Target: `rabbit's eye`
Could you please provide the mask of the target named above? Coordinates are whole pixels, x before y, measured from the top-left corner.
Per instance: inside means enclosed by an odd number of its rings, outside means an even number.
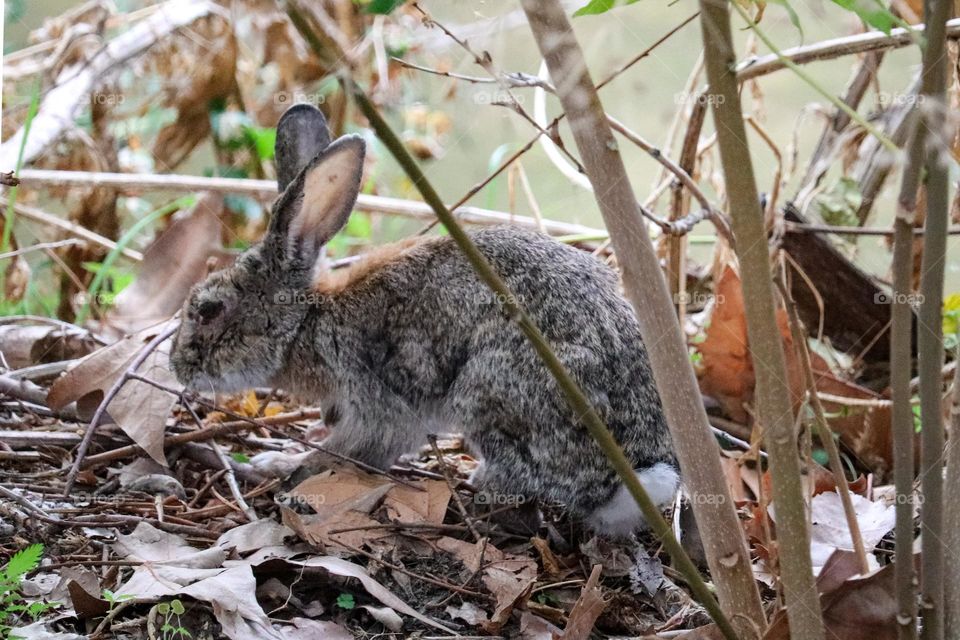
[[[202,324],[207,324],[221,314],[224,306],[222,302],[206,300],[200,303],[197,310],[201,323]]]

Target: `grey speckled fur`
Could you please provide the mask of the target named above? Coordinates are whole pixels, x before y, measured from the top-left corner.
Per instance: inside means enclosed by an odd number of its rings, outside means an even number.
[[[232,268],[214,274],[189,297],[171,359],[176,376],[188,386],[225,390],[274,384],[318,400],[335,428],[327,447],[383,468],[402,454],[423,444],[429,432],[460,430],[485,463],[475,481],[493,493],[564,502],[575,516],[585,517],[612,498],[620,485],[613,471],[518,327],[505,316],[495,295],[480,281],[450,237],[424,239],[341,290],[321,295],[315,287],[313,269],[322,246],[347,219],[360,184],[363,145],[355,138],[340,139],[310,161],[299,157],[277,160],[306,165],[275,206],[267,239],[243,254]],[[669,435],[633,310],[619,293],[615,273],[588,254],[536,233],[507,227],[475,231],[471,237],[527,309],[639,471],[663,462],[675,466]],[[343,198],[323,216],[322,228],[298,223],[310,174],[359,152],[352,175],[346,177]]]

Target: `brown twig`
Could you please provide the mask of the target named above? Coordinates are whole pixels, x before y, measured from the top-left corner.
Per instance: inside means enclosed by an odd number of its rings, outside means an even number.
[[[449,471],[447,464],[437,443],[437,437],[433,434],[428,434],[428,441],[437,459],[446,483],[463,520],[477,542],[484,538],[478,532],[470,515],[466,509],[458,492],[454,481]]]
[[[880,50],[905,47],[914,44],[917,38],[925,36],[926,25],[913,25],[909,30],[901,28],[892,29],[888,35],[878,31],[870,31],[783,50],[782,57],[799,64]],[[782,58],[774,54],[764,56],[743,61],[736,65],[737,79],[741,82],[787,68]],[[960,38],[960,19],[953,19],[946,23],[946,34],[951,39]]]
[[[21,173],[25,181],[41,184],[51,184],[59,186],[91,186],[110,187],[124,193],[140,193],[144,191],[211,191],[249,195],[262,201],[268,201],[276,197],[276,181],[179,175],[133,174],[98,172],[25,169]],[[357,198],[356,211],[394,215],[415,219],[436,219],[432,209],[425,202],[360,193]],[[528,216],[511,215],[506,212],[465,205],[463,199],[455,206],[459,218],[465,222],[479,225],[512,224],[528,228],[537,228],[538,222]],[[33,217],[26,215],[17,203],[18,215],[49,224],[106,248],[116,247],[114,243],[83,228],[31,208]],[[548,232],[556,235],[603,234],[603,230],[576,224],[546,219],[542,222]],[[123,254],[135,260],[142,260],[142,254],[126,249]],[[540,134],[528,145],[532,147]],[[481,183],[481,188],[490,181],[486,180]],[[513,161],[522,154],[514,154]],[[5,200],[0,196],[0,206]]]
[[[884,236],[888,237],[896,235],[896,228],[890,228],[845,226],[839,226],[820,224],[799,223],[786,221],[785,228],[786,232],[801,233],[825,233],[845,235]],[[906,232],[915,236],[924,236],[925,230],[921,227],[914,227]],[[960,235],[960,226],[953,226],[946,230],[947,235]]]
[[[279,426],[303,420],[314,420],[322,417],[322,412],[318,409],[302,409],[295,412],[286,413],[257,419],[254,423],[247,421],[232,421],[205,427],[194,431],[168,436],[164,439],[164,449],[192,442],[200,442],[260,427],[261,423]],[[132,444],[86,457],[82,469],[90,468],[125,458],[140,454],[143,449],[138,445]],[[132,378],[149,384],[148,379],[141,376],[132,376]],[[174,393],[174,389],[165,389]]]

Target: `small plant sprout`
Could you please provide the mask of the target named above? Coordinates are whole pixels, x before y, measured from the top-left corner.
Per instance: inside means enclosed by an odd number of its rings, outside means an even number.
[[[157,610],[159,614],[164,616],[164,621],[161,627],[162,640],[182,640],[193,636],[182,624],[181,617],[185,612],[185,608],[181,600],[177,599],[173,599],[169,603],[165,602],[157,604]]]

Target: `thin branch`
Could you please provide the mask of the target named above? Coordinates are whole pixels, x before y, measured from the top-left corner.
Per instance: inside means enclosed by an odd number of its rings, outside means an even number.
[[[702,209],[700,213],[701,217],[695,221],[671,220],[667,224],[673,235],[682,235],[690,231],[696,223],[703,219],[709,219],[715,226],[719,235],[723,237],[731,247],[736,245],[726,216],[712,205],[689,174],[667,156],[658,148],[652,145],[612,116],[607,114],[606,118],[611,127],[642,149],[658,162],[680,182],[700,204]]]
[[[801,223],[786,221],[785,228],[786,232],[801,233],[828,233],[842,235],[888,236],[894,236],[897,232],[895,226],[891,228],[844,226],[837,226],[821,224]],[[908,236],[924,236],[925,230],[921,227],[915,227],[911,224],[907,232]],[[960,235],[960,226],[953,226],[946,230],[946,235]]]
[[[920,601],[922,613],[921,637],[925,640],[944,640],[944,531],[943,458],[945,439],[942,400],[943,388],[941,374],[944,362],[943,321],[943,300],[946,254],[946,234],[950,209],[949,188],[951,151],[953,132],[944,126],[950,114],[946,93],[948,51],[945,40],[945,24],[953,8],[952,0],[924,0],[924,18],[928,25],[923,56],[920,95],[927,97],[920,105],[919,129],[924,131],[924,157],[926,208],[925,233],[921,263],[920,298],[917,322],[921,417],[921,482],[923,497],[920,518],[922,546]],[[898,562],[911,562],[911,556],[897,558]]]
[[[24,255],[32,252],[60,248],[66,246],[74,246],[83,242],[76,238],[70,238],[64,240],[35,244],[12,251],[4,253],[0,253],[0,260],[4,260],[13,257]]]
[[[113,251],[118,245],[110,239],[93,232],[78,224],[60,218],[36,208],[15,202],[14,210],[18,217],[27,219],[57,229],[80,239]],[[124,256],[138,262],[143,260],[143,254],[135,250],[124,248],[122,252]],[[0,205],[5,207],[9,206],[8,198],[0,197]],[[23,170],[20,174],[29,173],[31,170]],[[73,174],[65,171],[56,173]],[[56,184],[55,180],[49,182]]]
[[[776,322],[774,296],[767,236],[743,118],[737,74],[734,70],[735,55],[730,16],[730,6],[742,12],[740,5],[720,0],[700,0],[702,40],[713,115],[729,206],[738,243],[737,255],[740,266],[751,357],[757,370],[756,401],[759,422],[763,426],[776,509],[781,580],[784,588],[790,635],[793,640],[824,640],[821,607],[814,579],[810,551],[810,540],[801,478],[793,411],[788,387],[782,338]]]
[[[741,61],[737,66],[737,77],[741,82],[787,68],[787,61],[800,65],[815,61],[826,60],[873,51],[906,47],[916,43],[916,38],[924,35],[925,25],[914,25],[910,30],[899,28],[892,29],[889,35],[876,31],[871,31],[782,50],[779,55],[773,54]],[[960,17],[946,22],[946,35],[951,40],[960,38]]]
[[[322,418],[322,411],[308,409],[248,420],[241,420],[226,422],[184,433],[166,436],[162,447],[166,449],[187,443],[205,441],[269,425],[274,427],[304,420],[313,420]],[[131,444],[86,457],[82,466],[83,469],[91,468],[140,454],[143,450],[137,444]],[[179,395],[176,389],[164,386],[163,389],[175,395]],[[132,378],[144,382],[149,379],[135,374]]]
[[[467,41],[458,37],[450,30],[441,23],[437,21],[415,1],[412,6],[421,13],[425,24],[439,28],[452,40],[472,57],[477,65],[484,69],[498,85],[507,98],[504,104],[526,120],[542,135],[550,137],[549,132],[538,123],[522,106],[512,91],[514,84],[510,79],[497,68],[487,51],[480,54],[473,50]],[[583,168],[579,161],[568,149],[560,147],[579,172],[583,173]]]
[[[210,191],[248,195],[264,202],[272,200],[277,194],[276,181],[227,178],[210,178],[197,176],[117,173],[26,169],[19,173],[26,186],[53,184],[60,186],[88,186],[111,187],[125,193],[137,193],[145,191],[172,191],[181,192]],[[432,221],[436,217],[427,203],[360,193],[355,208],[359,211],[389,214]],[[472,224],[486,225],[513,224],[526,228],[538,228],[538,221],[528,216],[515,216],[505,212],[458,204],[451,207],[460,220]],[[556,235],[576,235],[585,234],[605,236],[605,230],[546,219],[542,221],[547,232]],[[41,221],[69,230],[79,237],[112,248],[115,244],[76,225],[72,225],[47,214]],[[464,202],[492,179],[483,182],[459,202]],[[124,254],[135,259],[143,259],[141,254],[125,250]],[[511,158],[514,159],[533,144],[535,140]],[[18,215],[24,215],[21,205],[17,205]],[[0,197],[0,204],[6,202]],[[498,172],[506,168],[506,164]]]
[[[776,56],[781,59],[782,63],[807,84],[837,108],[844,112],[850,119],[856,122],[891,151],[895,152],[899,147],[883,133],[871,124],[855,110],[827,90],[818,82],[791,59],[783,54],[769,37],[750,16],[746,10],[738,4],[733,3],[734,8],[753,31]]]

